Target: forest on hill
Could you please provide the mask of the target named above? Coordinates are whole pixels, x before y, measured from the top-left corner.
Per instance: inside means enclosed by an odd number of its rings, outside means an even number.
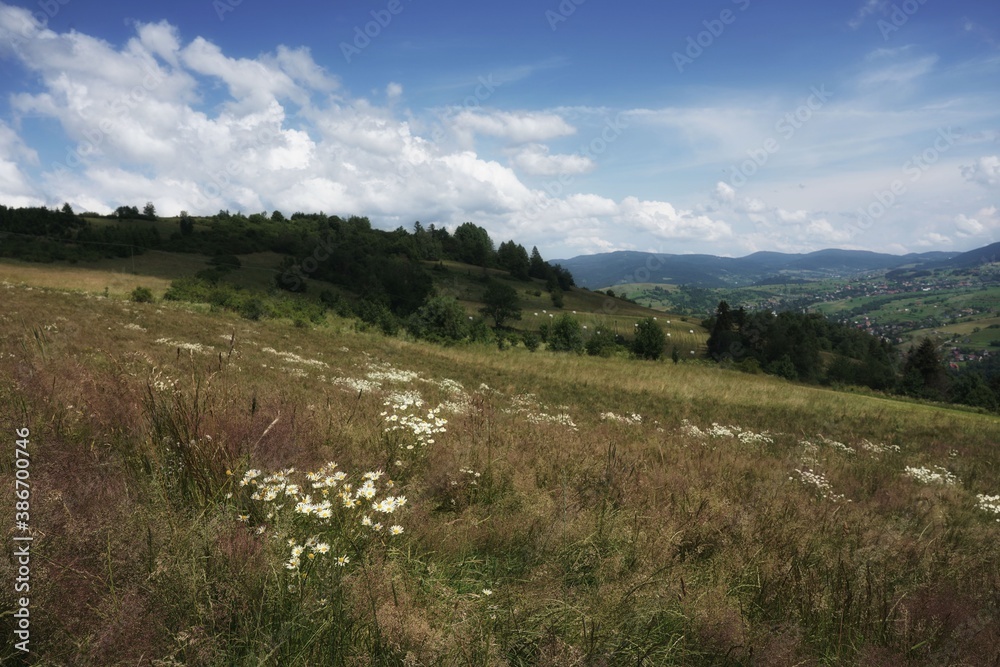
[[[668,355],[677,363],[682,356],[654,316],[639,320],[626,335],[605,327],[591,330],[562,310],[564,295],[575,288],[574,276],[560,265],[544,261],[536,246],[530,253],[513,239],[496,245],[485,228],[468,221],[453,230],[415,222],[412,229],[378,230],[366,218],[297,212],[286,218],[280,211],[247,215],[222,211],[210,217],[159,219],[151,202],[144,207],[122,206],[111,215],[75,214],[71,208],[0,208],[0,255],[36,262],[85,262],[107,257],[126,257],[151,251],[197,254],[210,257],[209,268],[173,281],[164,299],[208,304],[253,319],[284,316],[302,325],[322,323],[327,311],[354,318],[391,336],[404,330],[412,337],[450,345],[464,341],[495,343],[500,349],[519,344],[533,351],[543,345],[549,350],[656,360]],[[722,300],[714,316],[701,323],[709,335],[707,357],[749,373],[767,373],[810,384],[856,386],[932,400],[959,403],[996,412],[1000,404],[1000,364],[992,357],[950,373],[932,343],[917,345],[904,357],[885,339],[815,314],[734,311]],[[279,258],[268,293],[230,283],[226,277],[241,265],[240,255],[268,252]],[[435,280],[452,271],[444,263],[479,269],[476,316],[453,297],[439,294]],[[543,284],[559,317],[516,330],[513,325],[522,319],[521,292],[541,294]],[[148,290],[136,290],[132,299],[146,302],[154,297]],[[319,292],[303,299],[310,288]]]

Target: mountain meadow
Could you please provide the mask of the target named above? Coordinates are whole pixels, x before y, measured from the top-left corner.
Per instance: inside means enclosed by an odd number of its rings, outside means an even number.
[[[0,473],[9,501],[0,505],[2,525],[15,527],[16,441],[30,432],[30,661],[10,643],[0,646],[3,665],[993,665],[1000,659],[1000,420],[990,412],[844,386],[840,390],[737,369],[705,359],[711,332],[701,324],[575,287],[560,269],[505,244],[513,268],[475,264],[476,230],[467,229],[468,243],[419,261],[396,249],[390,262],[365,263],[367,234],[329,244],[331,262],[303,271],[318,244],[293,246],[289,261],[264,242],[271,221],[228,221],[250,244],[195,248],[223,226],[217,220],[147,221],[146,251],[102,253],[138,227],[94,218],[57,242],[24,243],[41,260],[0,262],[0,432],[6,434]],[[666,337],[660,355],[644,358],[637,341],[647,326]],[[505,312],[497,283],[517,292],[517,308]],[[7,585],[0,593],[4,609],[16,609],[19,593]],[[582,353],[603,330],[610,353]],[[0,563],[5,581],[16,580],[18,563],[12,556]],[[12,638],[19,622],[7,612],[0,631]],[[352,234],[343,220],[329,233]],[[295,218],[304,228],[329,222]]]

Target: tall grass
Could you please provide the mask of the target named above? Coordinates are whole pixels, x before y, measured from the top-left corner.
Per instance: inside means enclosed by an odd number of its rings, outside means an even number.
[[[0,430],[29,426],[34,434],[32,523],[38,530],[32,584],[33,664],[130,665],[451,665],[994,664],[1000,655],[998,518],[977,501],[977,495],[1000,493],[997,447],[1000,423],[990,416],[880,397],[828,391],[691,363],[648,363],[470,347],[443,348],[359,333],[337,322],[315,330],[80,295],[7,288],[0,328]],[[360,523],[365,504],[342,511],[336,524],[296,509],[298,502],[358,498],[364,471],[380,471],[378,492],[406,496],[407,504],[391,517],[406,529],[392,540]],[[349,474],[326,494],[304,483],[282,508],[253,498],[254,484],[239,484],[250,468],[298,479],[332,461]],[[943,467],[959,481],[953,484],[925,483],[905,472],[907,467]],[[438,432],[391,426],[406,423],[448,418]],[[13,487],[12,462],[2,458],[0,477]],[[13,506],[0,504],[0,519],[10,525]],[[14,649],[2,648],[0,658],[16,665]],[[10,586],[0,596],[11,609]]]

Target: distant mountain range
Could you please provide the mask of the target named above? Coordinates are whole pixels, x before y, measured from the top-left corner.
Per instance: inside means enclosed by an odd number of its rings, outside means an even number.
[[[775,252],[758,252],[742,258],[730,258],[711,255],[681,255],[623,251],[581,256],[563,260],[551,260],[571,271],[578,286],[599,290],[621,284],[642,283],[681,284],[702,287],[723,287],[741,285],[787,283],[906,268],[929,269],[969,268],[988,262],[1000,261],[1000,242],[964,253],[952,252],[913,253],[901,256],[867,251],[828,249],[805,254],[790,254]]]

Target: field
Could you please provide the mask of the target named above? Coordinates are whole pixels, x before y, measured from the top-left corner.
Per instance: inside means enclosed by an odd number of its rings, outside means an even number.
[[[30,428],[30,658],[0,643],[2,664],[98,665],[991,665],[1000,660],[1000,419],[985,414],[867,394],[835,392],[691,361],[655,363],[470,345],[443,347],[357,331],[352,321],[331,318],[314,329],[279,321],[251,321],[172,303],[132,304],[85,269],[8,265],[0,290],[0,429],[13,452],[17,429]],[[6,503],[0,503],[0,521],[14,527],[15,458],[0,458]],[[595,319],[601,295],[573,292],[563,308]],[[474,279],[453,268],[455,295],[471,294]],[[551,307],[541,299],[526,304],[524,327]],[[5,581],[17,577],[13,556],[1,560]],[[0,592],[4,610],[16,607],[14,588]],[[0,632],[13,638],[16,620],[6,614]],[[643,313],[621,310],[619,327]]]

